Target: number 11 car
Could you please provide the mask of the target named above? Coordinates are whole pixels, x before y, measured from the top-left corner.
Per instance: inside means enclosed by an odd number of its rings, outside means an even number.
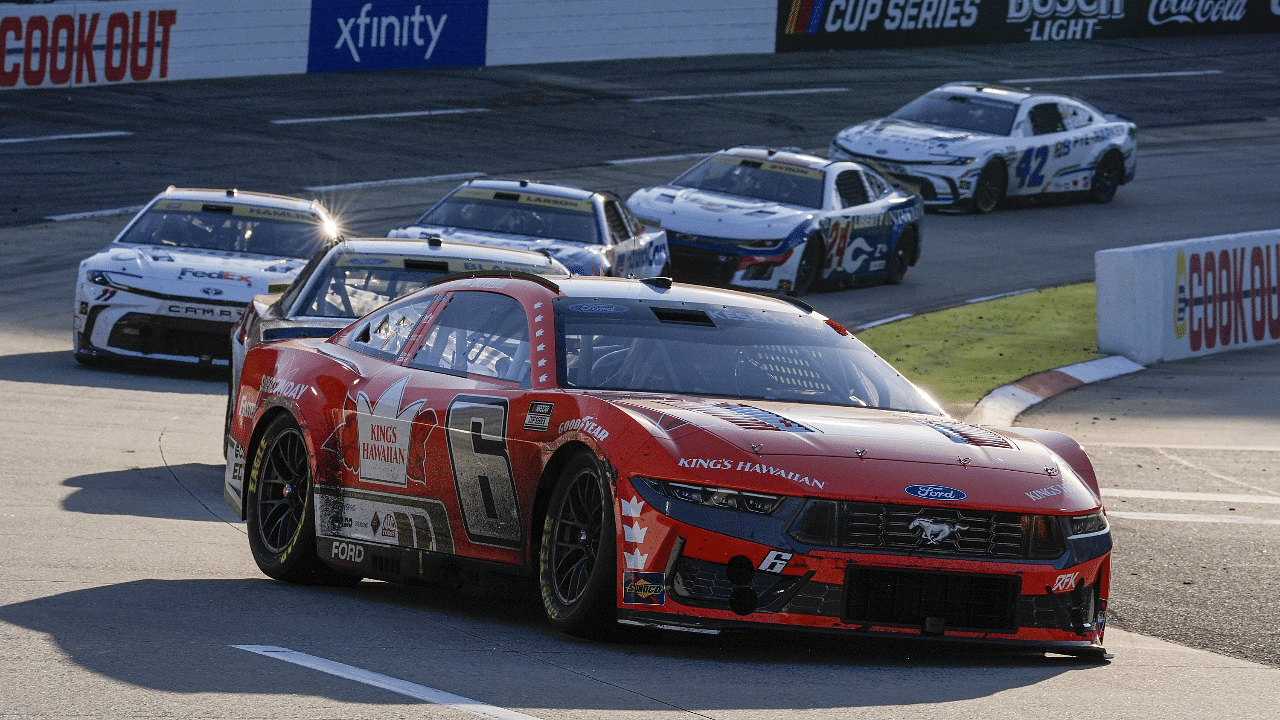
[[[469,564],[537,577],[548,621],[566,633],[609,638],[626,625],[706,632],[766,627],[994,642],[1079,654],[1102,653],[1112,545],[1092,466],[1078,444],[1062,434],[1032,429],[984,428],[957,422],[837,323],[794,301],[652,280],[510,274],[447,278],[386,305],[325,340],[299,339],[257,345],[245,357],[228,446],[225,498],[246,519],[250,553],[267,576],[297,583],[352,584],[362,577],[409,583],[453,577]]]

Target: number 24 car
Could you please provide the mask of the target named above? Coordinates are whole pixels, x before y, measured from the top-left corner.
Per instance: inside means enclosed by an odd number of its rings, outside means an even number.
[[[633,625],[703,632],[766,627],[1010,643],[1076,654],[1102,653],[1112,543],[1092,467],[1080,446],[1063,434],[1031,429],[985,428],[957,422],[841,326],[795,301],[671,283],[668,279],[556,278],[514,274],[449,278],[386,305],[326,340],[300,339],[257,345],[245,358],[228,445],[225,498],[246,519],[250,551],[265,575],[292,583],[353,584],[363,577],[398,582],[430,581],[475,564],[536,578],[551,625],[573,635],[606,639]]]

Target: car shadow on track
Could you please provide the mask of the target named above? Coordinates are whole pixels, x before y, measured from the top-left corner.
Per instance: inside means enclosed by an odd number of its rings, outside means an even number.
[[[72,477],[63,482],[63,486],[75,489],[62,500],[62,509],[71,512],[90,514],[115,515],[215,522],[239,522],[222,497],[224,466],[198,463],[186,463],[178,465],[116,470]]]
[[[0,355],[0,381],[4,381],[116,389],[193,394],[226,394],[228,373],[225,368],[170,366],[157,363],[124,363],[117,361],[108,362],[96,367],[85,367],[77,363],[69,351],[51,351],[11,355]]]
[[[404,704],[405,698],[239,650],[234,645],[265,645],[286,648],[504,707],[622,711],[693,707],[728,710],[915,705],[986,698],[1008,690],[1042,683],[1066,672],[1089,671],[1093,664],[1069,658],[977,653],[969,646],[924,650],[922,646],[784,633],[746,633],[717,637],[657,634],[642,643],[614,644],[588,642],[560,635],[547,627],[536,598],[529,597],[527,584],[512,583],[496,596],[412,590],[367,580],[349,591],[311,588],[256,579],[143,580],[72,591],[0,607],[0,621],[45,634],[19,637],[28,646],[9,648],[38,665],[50,656],[65,657],[87,671],[144,688],[175,693],[302,695],[353,703]]]

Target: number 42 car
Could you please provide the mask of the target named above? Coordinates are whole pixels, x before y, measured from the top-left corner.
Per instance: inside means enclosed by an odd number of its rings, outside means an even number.
[[[458,575],[457,568],[474,563],[536,578],[548,621],[567,634],[607,639],[630,625],[703,632],[755,627],[991,642],[1077,654],[1102,653],[1112,544],[1092,465],[1078,444],[1063,434],[1031,429],[987,428],[959,423],[837,323],[793,301],[648,279],[554,278],[513,273],[449,278],[383,306],[326,340],[302,339],[257,345],[246,356],[230,433],[225,496],[246,521],[250,552],[265,575],[289,582],[349,585],[364,577],[406,583]]]

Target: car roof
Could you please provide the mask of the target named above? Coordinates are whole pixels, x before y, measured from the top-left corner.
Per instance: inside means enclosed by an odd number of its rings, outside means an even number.
[[[443,257],[523,264],[533,266],[550,267],[557,264],[551,257],[543,253],[531,250],[493,246],[448,240],[430,240],[403,238],[344,238],[330,252],[340,251],[350,253],[431,257]]]
[[[469,181],[460,187],[474,187],[514,192],[523,192],[534,193],[577,200],[589,200],[599,193],[573,186],[552,184],[526,180],[510,180],[486,178],[478,178]]]
[[[1030,100],[1045,101],[1067,100],[1087,104],[1087,102],[1075,97],[1059,93],[1050,93],[1032,92],[1028,89],[1014,87],[997,83],[988,83],[965,81],[945,84],[929,92],[943,91],[974,96],[992,97],[1018,103],[1026,102]]]
[[[214,203],[226,203],[261,206],[302,211],[315,210],[327,215],[327,211],[317,200],[308,200],[296,197],[234,189],[181,188],[170,186],[157,196],[156,200],[164,199],[185,200]]]
[[[572,298],[607,298],[660,300],[666,302],[682,302],[729,305],[754,309],[812,313],[815,317],[824,318],[801,301],[789,298],[775,297],[677,282],[673,282],[667,287],[665,280],[656,282],[637,279],[589,276],[574,276],[554,281],[562,295]]]
[[[797,148],[779,149],[775,148],[752,146],[738,146],[722,150],[719,154],[748,158],[756,160],[780,163],[815,169],[824,169],[833,162],[828,159],[803,152]]]

